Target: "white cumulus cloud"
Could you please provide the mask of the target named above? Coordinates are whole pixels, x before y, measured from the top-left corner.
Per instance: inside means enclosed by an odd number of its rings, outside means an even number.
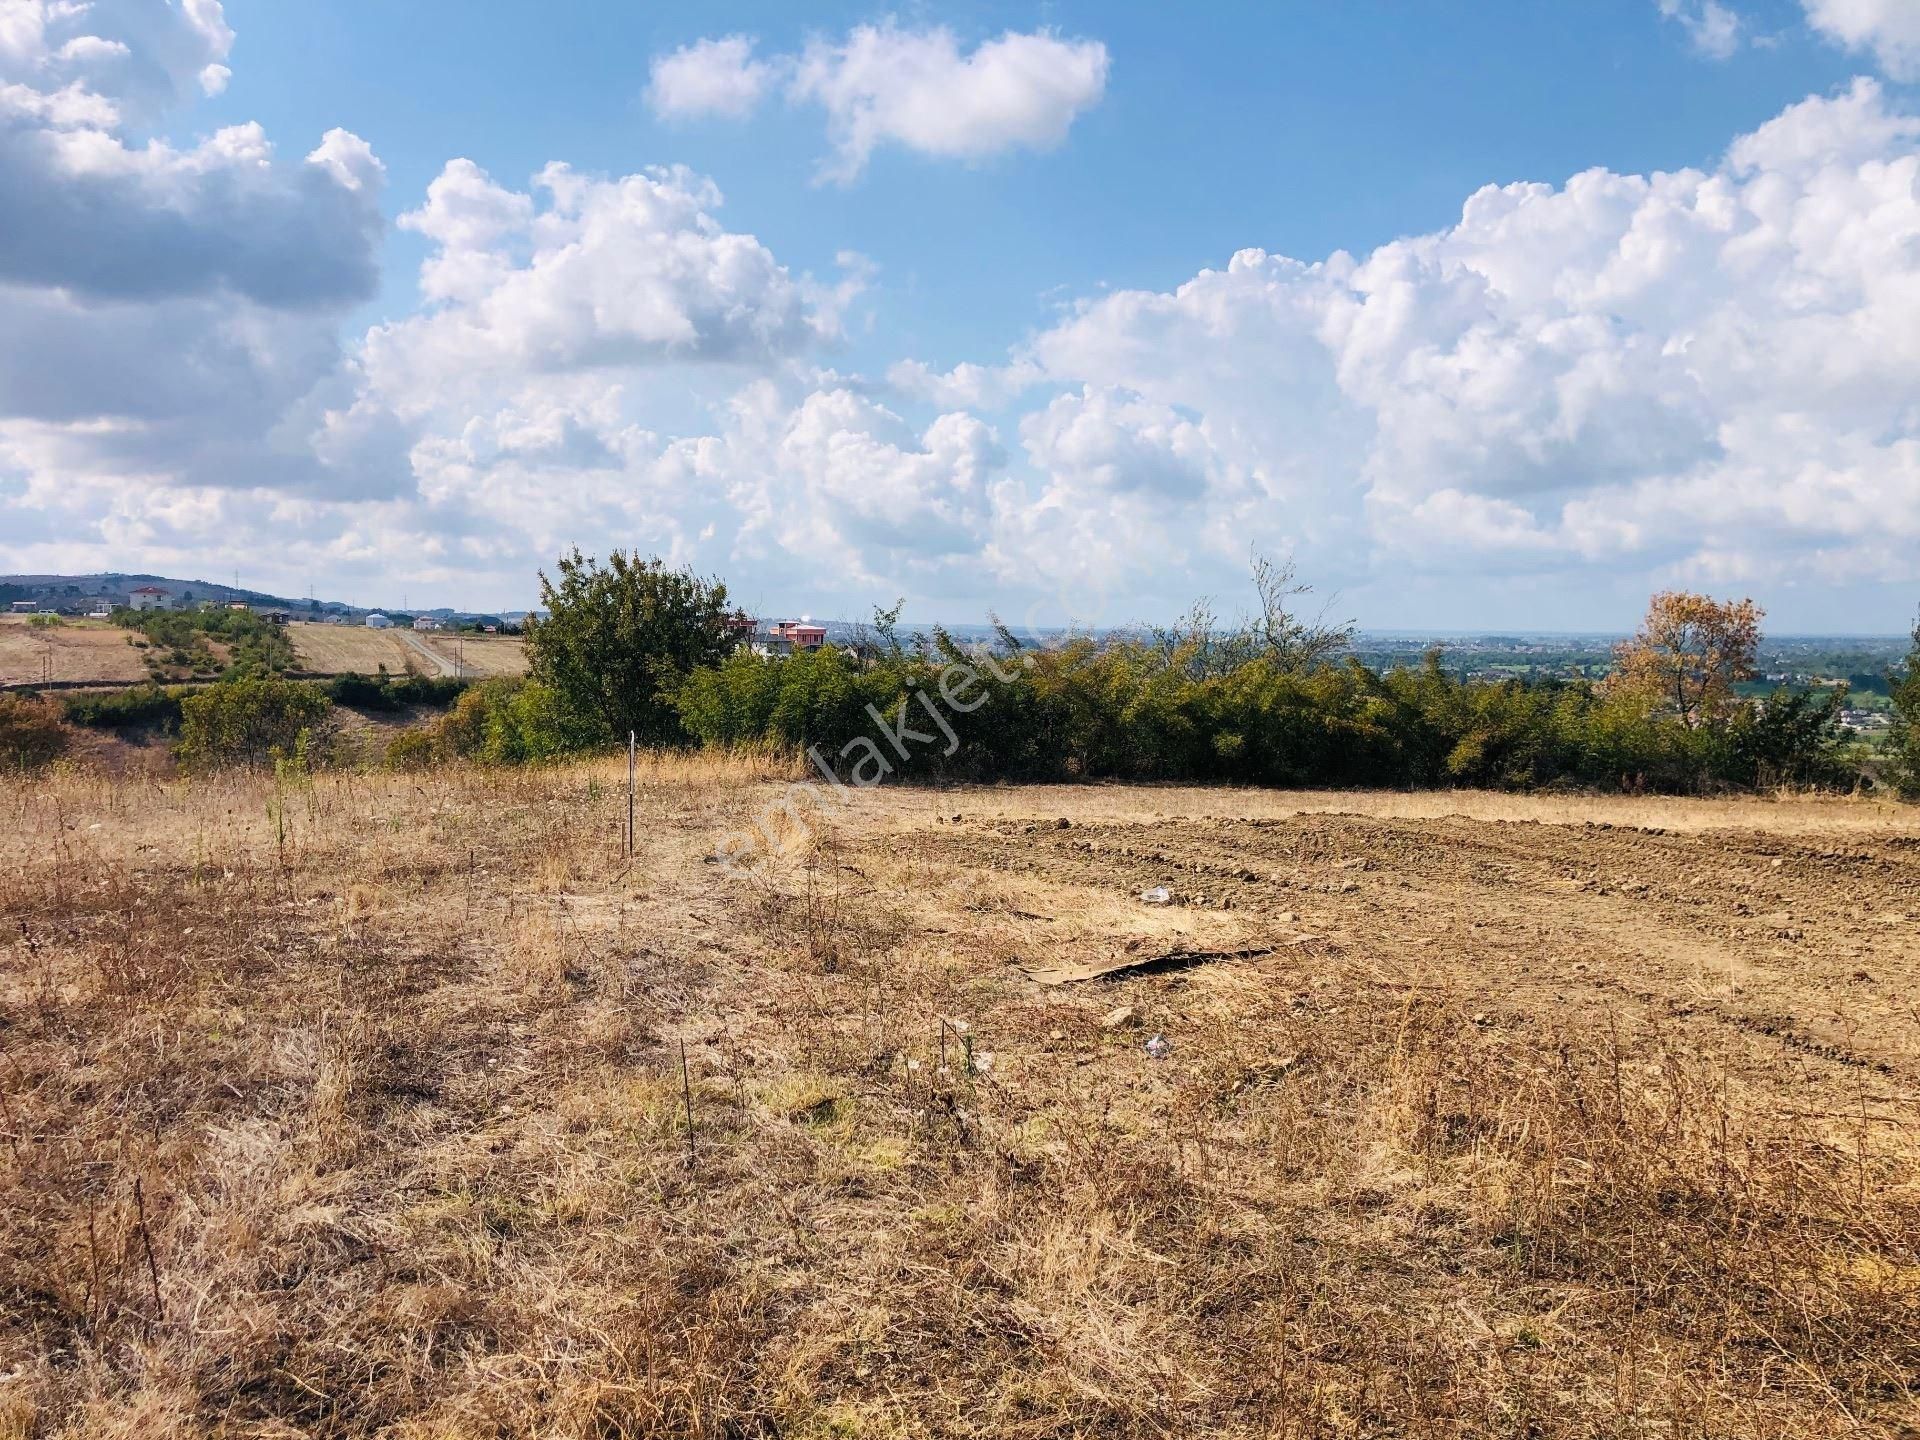
[[[305,158],[281,156],[258,124],[232,125],[180,146],[155,131],[169,113],[223,84],[234,35],[217,0],[92,0],[7,0],[0,10],[0,335],[0,475],[17,475],[17,534],[57,535],[82,548],[174,533],[193,515],[218,512],[221,502],[191,505],[182,498],[267,486],[285,492],[360,493],[391,478],[329,472],[296,420],[311,395],[340,371],[340,316],[375,292],[384,169],[365,142],[343,130],[330,131]],[[61,526],[34,525],[27,518],[65,517]]]
[[[912,32],[891,24],[857,27],[842,42],[813,42],[800,58],[793,83],[793,95],[824,107],[837,157],[827,173],[843,180],[859,173],[877,147],[890,143],[930,155],[975,161],[1013,148],[1046,149],[1061,143],[1076,117],[1102,99],[1109,65],[1107,49],[1099,41],[1067,40],[1048,33],[1007,33],[964,54],[953,33],[943,28]]]
[[[478,604],[525,601],[529,573],[567,545],[630,545],[728,575],[748,598],[812,593],[823,609],[908,593],[918,608],[1035,600],[1091,621],[1137,619],[1241,574],[1248,548],[1293,549],[1325,585],[1600,587],[1920,581],[1920,115],[1870,79],[1790,107],[1699,169],[1490,185],[1465,198],[1454,223],[1357,253],[1301,259],[1251,247],[1169,289],[1102,292],[1067,308],[1019,346],[942,369],[901,357],[874,378],[833,369],[872,265],[848,251],[826,277],[797,271],[760,238],[728,223],[718,187],[682,167],[597,177],[554,163],[523,184],[452,159],[399,221],[426,242],[418,305],[342,345],[340,319],[369,294],[385,173],[369,145],[343,130],[284,155],[258,126],[236,125],[177,146],[133,116],[192,100],[232,43],[216,6],[115,6],[0,9],[0,216],[0,449],[0,568],[197,570],[262,561],[376,599],[399,573],[415,591]],[[877,27],[870,43],[916,48],[891,82],[851,52],[870,40],[820,42],[805,101],[845,111],[850,164],[891,143],[961,158],[1061,134],[1106,63],[1029,48]],[[914,87],[945,84],[958,99],[943,114],[920,108]],[[1033,99],[1036,68],[1057,93]]]
[[[1661,16],[1681,24],[1694,50],[1705,57],[1718,60],[1728,59],[1738,51],[1747,28],[1741,16],[1720,0],[1656,0]]]
[[[750,37],[737,35],[716,39],[703,39],[652,60],[646,98],[655,115],[669,119],[717,116],[739,120],[752,112],[776,77],[779,66],[754,58],[754,42]]]
[[[1086,302],[1014,357],[1064,389],[1021,423],[1037,479],[1001,520],[995,544],[1008,573],[1066,574],[1096,545],[1122,588],[1153,585],[1176,547],[1193,574],[1235,562],[1249,543],[1302,546],[1349,583],[1383,573],[1544,574],[1578,568],[1645,581],[1735,573],[1803,576],[1833,554],[1851,555],[1852,577],[1911,584],[1920,570],[1920,127],[1870,80],[1800,104],[1736,143],[1716,169],[1644,176],[1590,170],[1561,185],[1517,184],[1480,190],[1449,229],[1311,263],[1251,250],[1169,292],[1129,291]],[[1144,496],[1154,524],[1116,506]]]
[[[1049,32],[1008,32],[967,50],[947,27],[911,29],[890,21],[856,27],[839,40],[815,38],[798,54],[758,59],[750,36],[704,39],[653,59],[647,98],[656,115],[673,120],[708,115],[742,118],[782,80],[790,103],[817,105],[825,114],[834,156],[822,167],[825,177],[844,182],[858,176],[878,147],[892,145],[930,156],[975,162],[1014,149],[1046,150],[1062,143],[1077,116],[1101,101],[1110,61],[1101,41],[1065,39]]]
[[[1889,76],[1906,81],[1920,80],[1920,7],[1911,0],[1802,0],[1809,22],[1826,37],[1850,49],[1871,53]]]
[[[311,306],[362,300],[374,291],[380,166],[364,143],[340,130],[329,134],[307,164],[282,162],[258,124],[229,125],[187,148],[130,135],[135,125],[196,92],[234,42],[217,0],[190,0],[180,5],[97,0],[88,6],[45,0],[10,0],[0,30],[0,215],[0,283],[58,287],[100,297],[129,298],[231,292],[268,306]],[[335,160],[354,150],[350,177]]]

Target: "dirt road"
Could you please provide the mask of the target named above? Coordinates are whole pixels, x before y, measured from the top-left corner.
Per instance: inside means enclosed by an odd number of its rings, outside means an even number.
[[[438,653],[418,635],[410,631],[396,631],[399,637],[411,651],[425,661],[431,673],[438,676],[455,676],[460,672],[456,661]]]

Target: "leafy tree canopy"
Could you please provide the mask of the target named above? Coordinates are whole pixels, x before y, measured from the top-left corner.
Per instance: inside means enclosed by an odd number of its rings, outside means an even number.
[[[615,549],[605,566],[575,549],[558,561],[557,578],[540,575],[544,619],[530,619],[525,630],[531,676],[550,691],[597,743],[624,743],[630,731],[647,744],[676,744],[684,738],[674,697],[695,670],[718,663],[735,644],[727,625],[727,590],[720,582]]]

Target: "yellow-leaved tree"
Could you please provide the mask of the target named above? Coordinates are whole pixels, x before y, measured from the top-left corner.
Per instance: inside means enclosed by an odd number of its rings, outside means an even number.
[[[1650,704],[1673,713],[1687,726],[1716,728],[1726,723],[1736,708],[1735,684],[1753,677],[1763,610],[1750,599],[1723,602],[1704,595],[1671,591],[1654,595],[1639,632],[1616,648],[1616,664],[1607,684],[1612,691],[1644,697]]]

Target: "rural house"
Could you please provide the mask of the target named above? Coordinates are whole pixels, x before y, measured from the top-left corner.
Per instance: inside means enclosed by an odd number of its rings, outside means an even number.
[[[769,633],[772,639],[786,642],[788,648],[796,651],[818,649],[825,643],[827,632],[824,626],[815,625],[805,621],[780,621],[773,624]]]

